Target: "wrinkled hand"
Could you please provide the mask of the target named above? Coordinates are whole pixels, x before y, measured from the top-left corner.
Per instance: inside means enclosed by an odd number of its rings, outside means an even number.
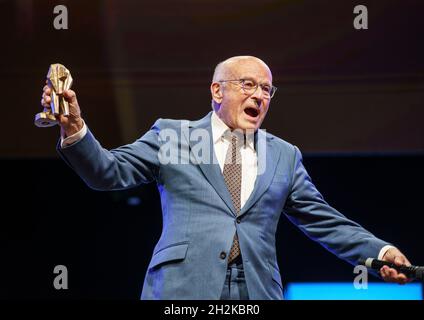
[[[83,126],[83,121],[81,117],[81,111],[76,97],[76,93],[72,90],[66,90],[63,94],[64,98],[69,104],[69,116],[64,116],[61,114],[56,117],[61,128],[61,132],[62,136],[66,137],[71,135],[81,130]],[[44,87],[41,101],[41,105],[46,108],[50,110],[51,94],[52,91],[48,84],[48,81],[46,81],[46,85]]]
[[[399,272],[393,268],[387,266],[383,266],[380,270],[381,275],[386,282],[393,282],[401,284],[405,284],[412,281],[412,279],[407,278],[405,274]],[[410,266],[411,264],[405,256],[396,248],[389,248],[386,252],[381,260],[393,263],[399,266],[402,265]]]

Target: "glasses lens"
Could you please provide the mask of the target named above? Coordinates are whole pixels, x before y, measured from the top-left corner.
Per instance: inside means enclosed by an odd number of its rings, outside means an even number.
[[[248,94],[253,94],[257,89],[259,85],[254,81],[252,80],[246,79],[242,79],[240,80],[243,90]],[[273,86],[265,85],[261,85],[262,92],[265,97],[268,98],[272,98],[274,95],[277,88]]]
[[[250,80],[243,79],[242,81],[241,79],[242,86],[244,90],[250,93],[256,90],[257,86],[257,85],[254,81]]]

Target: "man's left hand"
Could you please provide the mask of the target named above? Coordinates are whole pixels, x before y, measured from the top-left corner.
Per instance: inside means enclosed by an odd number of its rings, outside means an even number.
[[[406,275],[397,271],[396,269],[387,266],[383,266],[380,270],[381,275],[386,282],[393,282],[401,284],[405,284],[412,281],[412,279],[406,277]],[[381,260],[393,263],[399,266],[402,265],[410,266],[411,264],[407,258],[396,248],[389,248],[386,252]]]

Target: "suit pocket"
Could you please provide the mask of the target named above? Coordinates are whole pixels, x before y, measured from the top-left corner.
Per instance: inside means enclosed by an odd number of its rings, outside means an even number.
[[[149,266],[149,269],[157,268],[162,265],[166,263],[177,261],[185,259],[188,248],[189,242],[182,242],[184,243],[179,243],[171,245],[160,250],[156,252],[153,256]]]

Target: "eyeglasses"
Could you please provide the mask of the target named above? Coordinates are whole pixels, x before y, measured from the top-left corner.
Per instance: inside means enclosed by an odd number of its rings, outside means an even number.
[[[273,97],[277,89],[277,87],[271,85],[265,84],[259,84],[254,81],[255,80],[247,79],[235,79],[231,80],[223,80],[217,81],[221,83],[228,82],[238,82],[238,83],[246,94],[250,95],[254,94],[259,86],[261,87],[264,97],[269,99]]]

